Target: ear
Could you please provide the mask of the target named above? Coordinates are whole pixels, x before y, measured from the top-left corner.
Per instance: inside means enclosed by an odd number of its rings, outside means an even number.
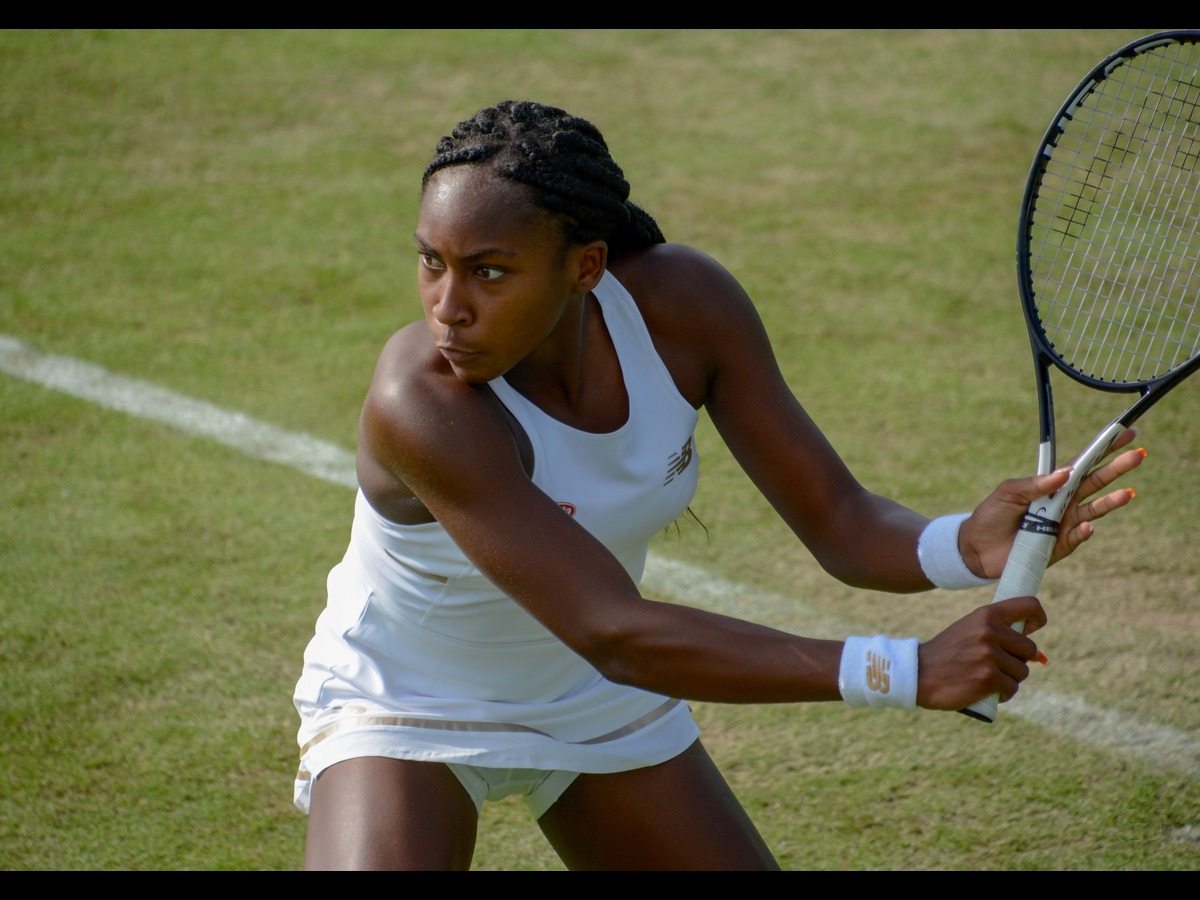
[[[600,281],[606,268],[608,249],[606,242],[599,240],[572,248],[572,273],[574,277],[574,290],[581,294],[589,293]]]

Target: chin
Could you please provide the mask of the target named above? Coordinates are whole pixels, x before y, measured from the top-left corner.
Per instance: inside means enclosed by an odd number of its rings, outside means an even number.
[[[457,379],[468,384],[485,384],[505,373],[482,361],[473,359],[459,362],[450,360],[449,365],[452,372]]]

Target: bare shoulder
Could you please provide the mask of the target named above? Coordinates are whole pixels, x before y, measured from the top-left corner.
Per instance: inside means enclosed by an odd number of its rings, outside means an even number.
[[[361,414],[358,455],[359,476],[369,497],[374,494],[383,504],[388,496],[420,494],[429,489],[442,494],[463,482],[462,473],[483,460],[501,455],[506,448],[513,451],[512,458],[519,463],[512,436],[494,395],[485,385],[469,385],[458,379],[433,345],[424,322],[416,322],[395,333],[382,349]]]
[[[613,273],[634,298],[658,350],[684,396],[697,408],[707,403],[713,378],[720,367],[736,363],[729,355],[732,349],[761,352],[768,342],[753,302],[736,278],[712,256],[687,245],[667,243],[619,259],[610,266]]]
[[[729,313],[731,304],[749,303],[748,296],[734,276],[716,259],[700,250],[684,244],[667,243],[653,246],[644,251],[623,257],[613,263],[613,272],[638,300],[640,306],[651,309],[659,306],[678,307],[685,305],[696,312],[720,315]]]
[[[392,334],[380,353],[369,389],[364,414],[384,420],[399,432],[413,431],[414,437],[421,432],[421,424],[431,414],[462,403],[471,404],[478,394],[455,376],[430,340],[428,330],[422,322],[415,322]]]

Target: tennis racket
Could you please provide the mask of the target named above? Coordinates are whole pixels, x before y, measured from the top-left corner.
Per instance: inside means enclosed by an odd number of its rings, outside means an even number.
[[[1102,429],[1076,460],[1069,481],[1055,493],[1035,500],[1025,514],[993,599],[1036,594],[1057,538],[1061,517],[1083,478],[1106,454],[1115,438],[1200,365],[1200,30],[1156,33],[1136,40],[1105,58],[1072,92],[1053,119],[1036,154],[1023,197],[1016,245],[1020,294],[1035,363],[1040,419],[1039,474],[1048,474],[1055,467],[1055,427],[1050,375],[1052,365],[1083,385],[1106,391],[1139,393],[1134,403]],[[995,720],[999,697],[991,696],[961,711],[986,723]]]

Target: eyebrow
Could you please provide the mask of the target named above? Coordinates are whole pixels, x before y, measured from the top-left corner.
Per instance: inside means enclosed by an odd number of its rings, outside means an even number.
[[[467,255],[463,259],[467,262],[475,262],[487,257],[501,256],[507,258],[517,258],[518,254],[514,251],[498,248],[483,248]],[[427,252],[435,256],[440,256],[437,251],[424,241],[419,235],[414,233],[413,239],[418,249],[422,252]]]

